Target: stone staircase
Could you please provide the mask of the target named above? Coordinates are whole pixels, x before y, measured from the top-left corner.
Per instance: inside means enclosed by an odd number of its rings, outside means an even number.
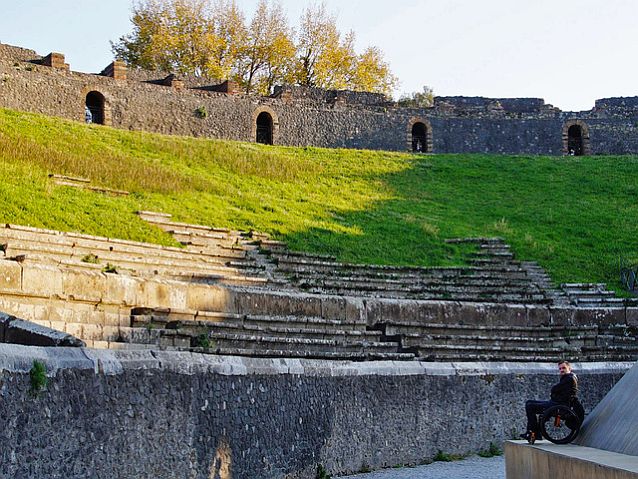
[[[631,361],[638,357],[638,344],[636,340],[636,331],[621,327],[594,325],[572,326],[546,326],[526,327],[522,326],[472,325],[433,323],[426,324],[414,322],[399,325],[391,324],[384,325],[383,329],[385,336],[399,341],[403,351],[411,351],[422,360],[439,361],[556,361],[566,358],[575,361],[588,361],[607,360],[612,356],[614,360]]]
[[[414,360],[414,354],[399,352],[399,343],[391,341],[382,341],[380,332],[367,330],[365,323],[349,323],[317,317],[299,316],[251,315],[194,311],[179,311],[145,308],[134,308],[131,313],[131,326],[119,340],[134,347],[154,346],[158,343],[168,347],[192,349],[200,352],[246,356],[358,360],[382,359],[389,360]]]
[[[583,308],[588,308],[592,307],[601,308],[610,308],[628,306],[638,306],[638,298],[620,298],[616,297],[615,292],[608,290],[604,283],[562,283],[561,289],[570,304]]]
[[[4,258],[39,264],[52,264],[93,271],[109,270],[130,275],[145,276],[159,276],[206,282],[221,282],[237,284],[262,284],[268,281],[263,269],[248,257],[245,248],[233,247],[195,252],[185,249],[64,232],[12,225],[1,225],[0,230],[0,241]]]
[[[480,302],[548,304],[558,296],[546,278],[540,276],[539,268],[531,263],[522,263],[515,260],[507,245],[500,239],[479,238],[451,240],[456,243],[469,243],[477,246],[477,251],[470,256],[468,267],[398,267],[343,263],[330,256],[291,252],[278,242],[261,242],[262,248],[273,260],[277,266],[274,274],[281,278],[286,278],[294,287],[310,293],[426,300],[446,300]]]

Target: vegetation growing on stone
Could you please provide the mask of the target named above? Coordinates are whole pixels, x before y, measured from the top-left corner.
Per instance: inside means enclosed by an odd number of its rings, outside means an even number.
[[[44,363],[34,359],[32,367],[30,371],[30,391],[33,396],[36,397],[46,388],[47,384],[46,367]]]
[[[618,256],[631,263],[638,262],[635,239],[638,235],[636,196],[638,189],[638,156],[562,157],[475,155],[416,155],[375,151],[272,147],[255,144],[131,132],[0,109],[0,197],[3,207],[0,218],[3,222],[174,245],[169,236],[138,218],[134,211],[149,210],[170,213],[176,221],[267,232],[298,250],[335,255],[339,260],[380,264],[453,265],[463,261],[460,249],[444,242],[451,237],[501,236],[511,245],[519,260],[537,260],[557,282],[576,281],[606,282],[618,287]],[[90,178],[94,184],[132,192],[128,197],[113,197],[53,184],[46,176],[51,173]]]

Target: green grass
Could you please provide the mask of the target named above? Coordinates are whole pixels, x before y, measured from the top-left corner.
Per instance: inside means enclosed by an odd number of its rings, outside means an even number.
[[[344,261],[420,265],[448,265],[462,262],[462,250],[443,243],[447,237],[500,236],[510,243],[519,259],[537,260],[557,281],[602,281],[618,287],[618,257],[638,263],[638,201],[638,156],[564,157],[473,155],[445,155],[425,156],[373,151],[272,147],[247,143],[168,136],[120,130],[0,109],[0,221],[174,245],[172,238],[135,217],[134,211],[141,209],[172,213],[175,220],[270,233],[296,249],[333,254]],[[87,177],[96,185],[131,191],[129,197],[112,197],[53,184],[46,176],[50,173]]]

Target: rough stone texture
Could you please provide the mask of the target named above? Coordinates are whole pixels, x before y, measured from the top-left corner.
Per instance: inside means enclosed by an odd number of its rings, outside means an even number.
[[[51,346],[82,347],[86,345],[82,341],[71,335],[37,324],[19,319],[4,313],[0,313],[0,342],[33,346]]]
[[[0,344],[0,477],[28,478],[83,478],[87,477],[150,478],[217,478],[226,466],[234,479],[313,478],[318,464],[323,464],[330,473],[359,471],[364,465],[373,468],[420,462],[442,449],[453,454],[484,449],[487,443],[507,439],[523,427],[522,409],[525,398],[544,397],[556,378],[555,365],[488,363],[400,363],[386,362],[358,363],[299,360],[264,360],[149,351],[114,352],[63,348],[32,348]],[[627,364],[591,364],[579,374],[586,408],[591,409],[628,368]],[[44,362],[50,375],[47,390],[36,397],[30,396],[29,370],[34,358]]]
[[[433,131],[428,131],[428,142],[434,153],[469,152],[560,155],[566,153],[565,126],[577,122],[587,129],[586,152],[594,154],[638,153],[638,97],[601,99],[591,111],[563,112],[535,98],[494,99],[459,97],[437,97],[432,108],[400,108],[380,95],[340,91],[328,91],[286,86],[268,98],[219,92],[219,84],[207,84],[204,79],[182,78],[184,89],[164,85],[168,72],[148,72],[130,71],[126,79],[72,72],[42,65],[42,57],[31,50],[0,44],[0,106],[84,121],[85,96],[93,90],[103,95],[105,124],[125,129],[139,129],[163,133],[255,141],[255,120],[260,112],[267,111],[274,117],[274,143],[287,145],[402,150],[411,149],[410,132],[415,121],[422,121]],[[206,117],[196,114],[205,108]]]

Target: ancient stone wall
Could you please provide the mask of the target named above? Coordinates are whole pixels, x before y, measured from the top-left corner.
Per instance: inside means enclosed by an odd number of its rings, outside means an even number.
[[[78,348],[42,348],[0,344],[0,477],[28,478],[179,478],[288,479],[314,477],[319,463],[332,473],[423,462],[441,450],[452,454],[480,450],[517,434],[524,427],[523,406],[525,398],[546,396],[549,386],[556,381],[555,364],[405,363],[381,362],[363,363],[250,359],[155,351],[110,352]],[[589,411],[628,369],[629,364],[576,364],[586,407]],[[50,375],[46,389],[36,394],[31,389],[29,372],[35,359],[44,362]]]
[[[330,91],[289,86],[279,88],[270,98],[238,94],[230,87],[208,79],[185,77],[169,77],[167,72],[128,71],[125,80],[75,72],[42,64],[43,58],[34,51],[0,44],[0,106],[83,121],[87,94],[94,91],[103,97],[104,123],[118,128],[256,142],[256,123],[259,113],[266,112],[272,121],[272,142],[283,145],[356,148],[410,151],[414,148],[412,126],[419,123],[424,125],[426,139],[422,140],[419,151],[439,153],[490,153],[562,155],[568,153],[567,128],[575,123],[583,130],[583,154],[609,154],[638,153],[638,97],[599,99],[592,110],[583,112],[563,112],[537,98],[494,99],[463,97],[437,97],[432,108],[400,108],[382,95],[341,91]],[[57,55],[57,64],[64,65],[64,57]]]

